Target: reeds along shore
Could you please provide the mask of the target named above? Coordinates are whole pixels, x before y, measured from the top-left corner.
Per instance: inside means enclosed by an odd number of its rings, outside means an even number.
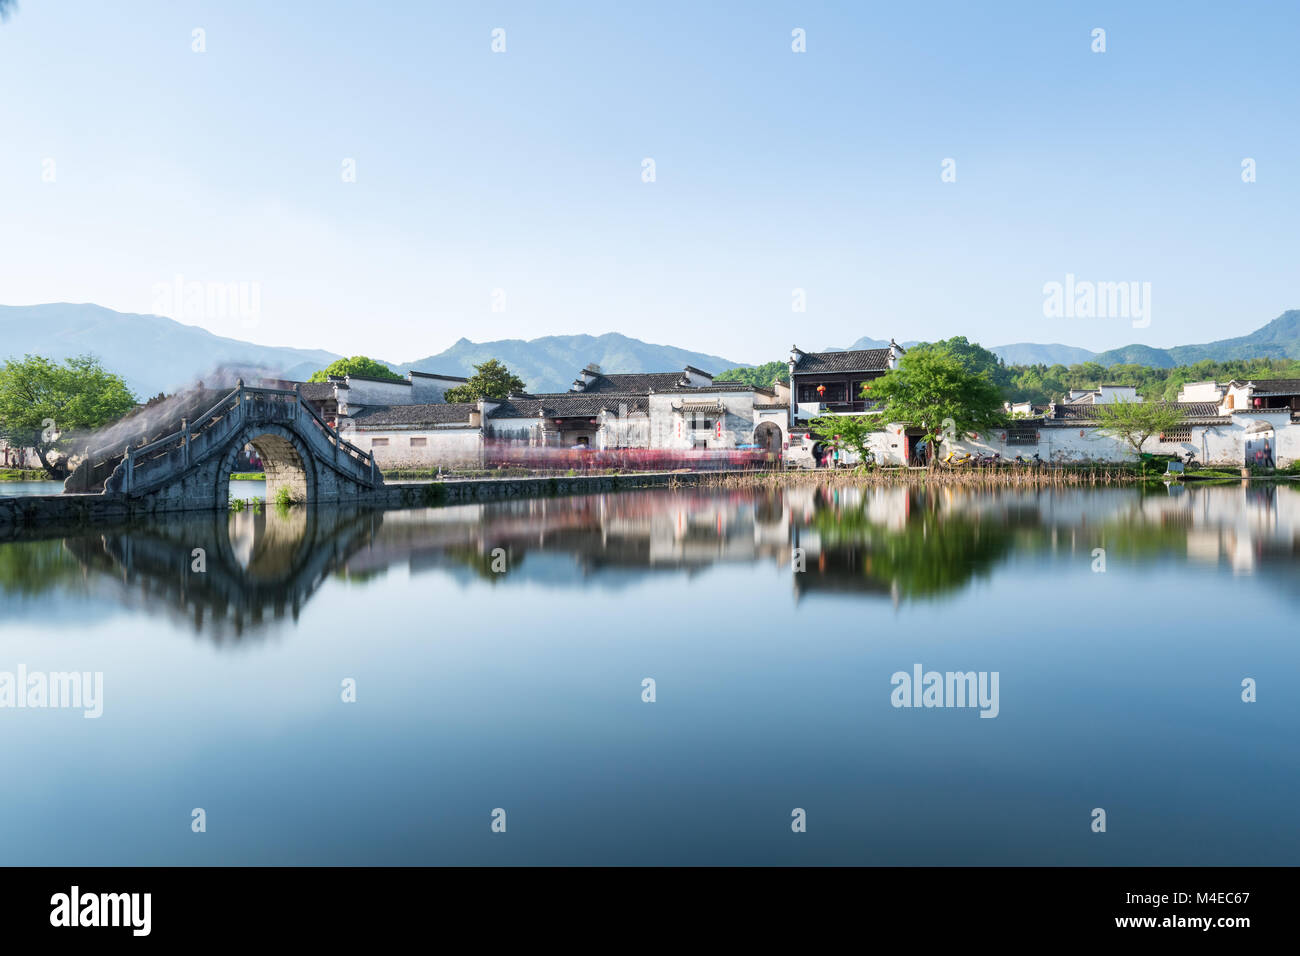
[[[719,475],[713,480],[705,479],[701,484],[728,487],[772,486],[805,483],[824,485],[905,484],[928,485],[970,485],[1016,487],[1089,487],[1134,485],[1160,481],[1159,476],[1116,467],[1077,467],[1067,468],[1002,467],[837,469],[798,471],[759,471],[742,475]]]

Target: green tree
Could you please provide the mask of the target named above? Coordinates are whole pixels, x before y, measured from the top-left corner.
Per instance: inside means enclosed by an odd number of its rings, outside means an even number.
[[[93,431],[119,419],[134,407],[136,401],[120,377],[105,371],[95,357],[87,355],[70,358],[61,365],[40,356],[28,355],[22,360],[8,360],[0,369],[0,430],[16,442],[34,447],[46,472],[53,477],[55,470],[49,459],[50,452],[70,440],[74,433]]]
[[[464,402],[475,402],[482,398],[495,399],[504,399],[513,394],[520,394],[526,390],[525,382],[509,371],[503,363],[495,359],[490,359],[475,366],[475,375],[471,376],[465,384],[447,390],[444,397],[447,403]]]
[[[962,361],[969,371],[976,373],[985,373],[988,379],[998,387],[1003,387],[1010,384],[1011,376],[1004,363],[996,354],[977,343],[972,343],[964,336],[957,336],[922,347],[946,350]]]
[[[1131,402],[1117,401],[1096,406],[1100,432],[1122,439],[1141,457],[1143,444],[1151,437],[1172,429],[1185,419],[1184,412],[1175,405],[1159,402]]]
[[[872,434],[881,430],[884,424],[878,415],[828,415],[814,419],[810,424],[810,429],[815,437],[822,443],[842,452],[852,452],[861,464],[866,462]]]
[[[987,371],[972,371],[961,358],[945,348],[936,346],[916,346],[903,355],[898,366],[870,384],[869,398],[883,403],[882,418],[886,421],[903,423],[922,429],[925,438],[936,450],[946,436],[986,430],[1004,420],[1001,398]],[[937,459],[937,455],[931,455],[931,464]]]
[[[337,360],[324,369],[313,373],[309,380],[311,382],[326,382],[330,376],[343,376],[352,375],[360,377],[394,381],[404,381],[405,379],[380,362],[365,356],[358,355]]]
[[[777,379],[784,379],[788,377],[788,363],[777,360],[764,363],[755,367],[739,367],[726,370],[716,376],[715,382],[739,381],[751,385],[766,388],[770,388]]]

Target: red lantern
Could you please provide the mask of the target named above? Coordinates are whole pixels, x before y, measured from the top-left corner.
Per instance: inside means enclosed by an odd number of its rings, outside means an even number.
[[[820,397],[824,397],[825,389],[825,385],[819,385],[816,389]]]

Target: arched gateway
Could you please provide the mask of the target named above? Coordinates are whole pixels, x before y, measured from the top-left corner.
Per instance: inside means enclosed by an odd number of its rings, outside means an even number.
[[[66,490],[90,490],[95,475],[103,475],[103,493],[123,495],[149,510],[166,511],[214,509],[228,506],[230,477],[242,448],[252,444],[265,464],[268,500],[273,500],[286,488],[293,501],[308,503],[347,501],[384,486],[373,457],[340,437],[295,391],[244,386],[243,382],[191,423],[182,418],[174,432],[145,445],[87,457],[65,485]]]

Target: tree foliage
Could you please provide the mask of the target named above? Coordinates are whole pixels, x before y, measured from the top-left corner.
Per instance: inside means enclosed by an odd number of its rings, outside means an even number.
[[[1140,458],[1143,444],[1151,437],[1173,428],[1185,419],[1184,413],[1177,406],[1160,402],[1131,402],[1120,401],[1095,405],[1101,432],[1124,440]]]
[[[465,384],[448,389],[444,396],[446,402],[474,402],[484,398],[502,400],[513,394],[520,394],[526,390],[526,384],[522,379],[510,372],[504,364],[496,359],[490,359],[475,366],[475,373]]]
[[[777,361],[770,361],[755,367],[740,367],[729,369],[719,374],[714,379],[719,382],[737,381],[757,387],[770,388],[777,379],[787,379],[789,372],[788,363]]]
[[[332,376],[353,376],[391,381],[406,381],[403,377],[396,373],[386,365],[369,357],[359,355],[337,360],[324,369],[313,373],[309,380],[311,382],[325,382]]]
[[[936,448],[946,437],[983,431],[1000,423],[1005,418],[999,392],[986,370],[972,370],[960,356],[944,346],[916,346],[903,355],[898,366],[870,384],[870,392],[863,395],[881,403],[881,418],[886,421],[904,423],[922,430],[926,439]]]
[[[135,400],[120,377],[104,370],[97,359],[88,355],[68,359],[61,365],[41,356],[27,355],[23,360],[8,360],[0,369],[0,430],[14,443],[34,447],[46,471],[53,474],[49,453],[79,433],[94,431],[120,418],[135,406]]]
[[[817,440],[841,453],[852,452],[859,462],[866,462],[872,434],[881,430],[883,424],[879,416],[863,415],[827,415],[814,419],[810,424],[810,430]]]

